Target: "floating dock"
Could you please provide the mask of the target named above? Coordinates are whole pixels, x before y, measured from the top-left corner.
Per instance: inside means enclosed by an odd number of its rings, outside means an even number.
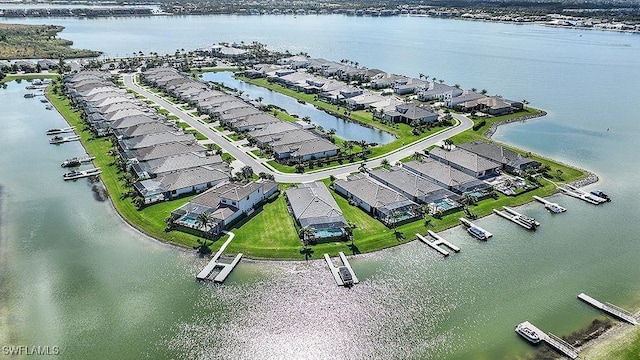
[[[523,326],[528,328],[532,330],[538,336],[540,340],[545,342],[559,352],[571,359],[576,359],[578,356],[578,350],[560,338],[550,333],[546,333],[544,332],[527,321],[525,321],[517,326]],[[526,339],[530,341],[532,340]]]
[[[61,167],[73,167],[78,166],[85,163],[89,163],[96,158],[92,156],[85,156],[83,157],[77,157],[68,159],[64,161],[61,165]]]
[[[568,195],[582,200],[591,204],[598,205],[607,202],[607,200],[569,185],[564,186],[566,187],[558,187],[559,190]]]
[[[459,252],[460,248],[452,244],[434,232],[429,229],[428,234],[436,240],[434,241],[430,241],[428,240],[420,234],[416,234],[416,237],[421,241],[434,249],[440,253],[445,257],[449,255],[449,252],[441,247],[440,245],[444,245],[446,246],[455,252]]]
[[[212,274],[216,268],[221,268],[220,272],[212,280],[217,283],[223,283],[232,271],[240,261],[243,255],[244,254],[240,253],[236,256],[232,262],[228,264],[220,262],[219,259],[223,252],[231,241],[235,236],[235,234],[231,232],[226,233],[230,235],[229,238],[220,248],[205,267],[196,275],[196,280],[204,280],[211,279]]]
[[[530,217],[524,215],[518,212],[511,208],[504,206],[503,208],[504,212],[496,209],[492,209],[494,213],[519,225],[529,230],[535,230],[541,224],[534,219]]]
[[[335,266],[328,254],[324,254],[324,257],[335,280],[338,286],[345,286],[345,285],[339,273],[340,266]],[[343,266],[347,268],[351,275],[353,284],[360,283],[355,273],[351,267],[348,260],[343,252],[339,252],[339,256],[343,264]]]
[[[472,222],[468,220],[465,218],[459,218],[462,224],[466,226],[467,227],[467,231],[473,236],[481,240],[486,240],[491,237],[493,236],[493,234],[482,228],[476,225]]]
[[[534,195],[533,198],[538,201],[544,204],[545,208],[554,213],[559,213],[566,212],[566,208],[565,208],[561,206],[556,203],[551,202],[543,198]]]
[[[621,308],[609,303],[602,303],[583,293],[580,293],[577,297],[581,300],[611,315],[627,322],[633,325],[637,325],[637,320],[633,314]]]

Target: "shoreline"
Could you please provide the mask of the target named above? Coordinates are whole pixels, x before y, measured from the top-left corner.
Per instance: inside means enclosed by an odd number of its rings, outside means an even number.
[[[109,194],[110,205],[116,212],[123,222],[140,233],[151,239],[174,247],[184,251],[188,249],[192,250],[191,246],[175,243],[170,240],[166,240],[161,237],[156,237],[141,227],[125,218],[118,210],[111,198],[113,194]],[[493,123],[489,129],[485,132],[485,138],[490,139],[490,137],[498,126],[518,121],[522,121],[543,116],[548,114],[541,110],[535,114],[529,114]],[[246,258],[261,262],[286,261],[286,262],[295,261],[308,261],[301,258],[293,257],[253,257],[246,254]],[[587,176],[575,182],[591,183],[598,177],[587,171],[583,171]],[[438,230],[439,232],[451,229],[460,226],[459,222],[453,222]],[[399,246],[396,244],[391,246],[381,248],[376,250],[370,251],[370,253],[377,252]],[[516,206],[524,205],[533,201],[533,199],[523,200],[524,202]],[[60,110],[56,107],[61,116],[68,122]],[[493,213],[487,213],[479,218],[482,218]],[[578,169],[576,167],[563,164],[565,166]],[[84,143],[82,143],[86,151],[87,149]],[[406,243],[415,241],[415,238]],[[558,163],[556,160],[548,160]],[[46,97],[49,98],[49,93]],[[231,254],[226,256],[232,256]]]

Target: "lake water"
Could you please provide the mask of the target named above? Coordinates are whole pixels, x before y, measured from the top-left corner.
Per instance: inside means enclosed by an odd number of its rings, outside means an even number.
[[[211,72],[203,74],[202,78],[207,81],[222,83],[226,86],[242,91],[254,99],[262,97],[262,102],[267,105],[272,104],[284,109],[290,114],[295,114],[301,119],[305,117],[309,117],[312,124],[321,126],[327,131],[335,128],[337,136],[343,139],[357,141],[364,140],[368,143],[386,144],[396,139],[392,134],[373,128],[367,127],[332,116],[310,104],[301,104],[296,99],[286,96],[274,91],[235,79],[232,72]]]
[[[415,76],[422,73],[517,100],[524,98],[550,113],[543,119],[501,127],[494,138],[595,171],[603,179],[597,186],[612,194],[614,201],[599,208],[562,195],[553,198],[570,210],[559,217],[546,213],[538,203],[525,206],[522,211],[543,223],[536,233],[525,232],[505,220],[489,216],[478,223],[495,234],[486,244],[474,240],[458,227],[443,234],[463,251],[444,260],[417,242],[359,257],[351,262],[362,283],[349,290],[336,287],[323,262],[253,262],[243,260],[223,287],[195,283],[193,276],[205,261],[146,239],[122,224],[108,204],[96,202],[86,181],[62,183],[60,161],[81,154],[80,144],[48,145],[44,129],[63,126],[63,120],[34,99],[22,99],[25,83],[1,91],[0,183],[3,187],[0,235],[0,339],[3,344],[60,346],[66,358],[114,357],[119,358],[362,358],[509,359],[531,354],[534,349],[516,335],[512,327],[525,319],[559,336],[583,327],[600,314],[575,298],[580,291],[632,310],[639,309],[640,243],[637,238],[640,162],[635,150],[640,134],[640,61],[639,35],[423,18],[374,18],[331,16],[204,17],[107,19],[25,19],[22,23],[52,23],[66,26],[61,36],[75,41],[75,46],[106,51],[110,56],[153,51],[172,53],[178,48],[190,49],[221,41],[259,41],[273,48],[336,60],[347,58],[369,67]]]

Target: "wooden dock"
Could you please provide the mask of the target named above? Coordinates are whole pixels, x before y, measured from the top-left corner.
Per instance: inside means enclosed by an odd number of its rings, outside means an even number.
[[[541,197],[533,195],[533,199],[534,199],[544,204],[545,208],[555,213],[559,213],[566,212],[566,208],[563,207],[556,203],[551,202]]]
[[[236,256],[232,262],[228,264],[220,262],[219,259],[227,246],[231,242],[235,236],[235,234],[231,232],[226,232],[229,234],[229,238],[220,248],[205,267],[196,275],[196,280],[204,280],[211,279],[212,274],[216,268],[220,268],[221,270],[213,279],[213,281],[219,283],[223,283],[241,259],[244,254],[240,253]]]
[[[63,143],[76,141],[80,140],[80,136],[74,135],[75,136],[63,137],[56,136],[52,138],[50,138],[49,143],[54,145]]]
[[[577,297],[581,300],[591,305],[596,308],[601,310],[608,314],[618,318],[629,323],[633,325],[637,325],[637,320],[633,314],[621,308],[609,303],[603,303],[581,292]]]
[[[445,257],[449,256],[449,252],[441,247],[440,245],[444,245],[455,252],[459,252],[460,248],[452,244],[434,232],[429,229],[428,234],[436,240],[430,241],[420,234],[417,233],[416,236],[419,240],[426,244],[437,251]]]
[[[331,259],[328,254],[324,254],[324,257],[335,280],[338,286],[344,286],[345,284],[340,276],[339,271],[340,266],[336,266]],[[339,252],[339,256],[343,264],[349,271],[352,277],[353,285],[359,283],[359,280],[350,265],[348,260],[343,252]]]
[[[541,341],[545,342],[559,352],[571,359],[576,359],[578,356],[578,350],[560,338],[556,336],[551,333],[546,333],[527,321],[526,321],[521,324],[533,330],[537,334]]]

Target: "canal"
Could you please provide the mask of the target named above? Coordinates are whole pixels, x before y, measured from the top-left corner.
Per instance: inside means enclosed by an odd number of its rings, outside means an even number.
[[[296,115],[300,118],[309,117],[312,124],[321,126],[326,130],[335,129],[338,137],[347,140],[360,141],[364,140],[368,143],[376,143],[381,145],[389,143],[396,139],[392,134],[378,129],[368,127],[336,117],[316,108],[310,104],[304,104],[300,103],[295,99],[277,92],[239,80],[233,77],[233,72],[210,72],[203,74],[202,78],[207,81],[222,83],[226,86],[239,90],[255,99],[262,98],[264,104],[271,104],[286,110],[291,115]]]

